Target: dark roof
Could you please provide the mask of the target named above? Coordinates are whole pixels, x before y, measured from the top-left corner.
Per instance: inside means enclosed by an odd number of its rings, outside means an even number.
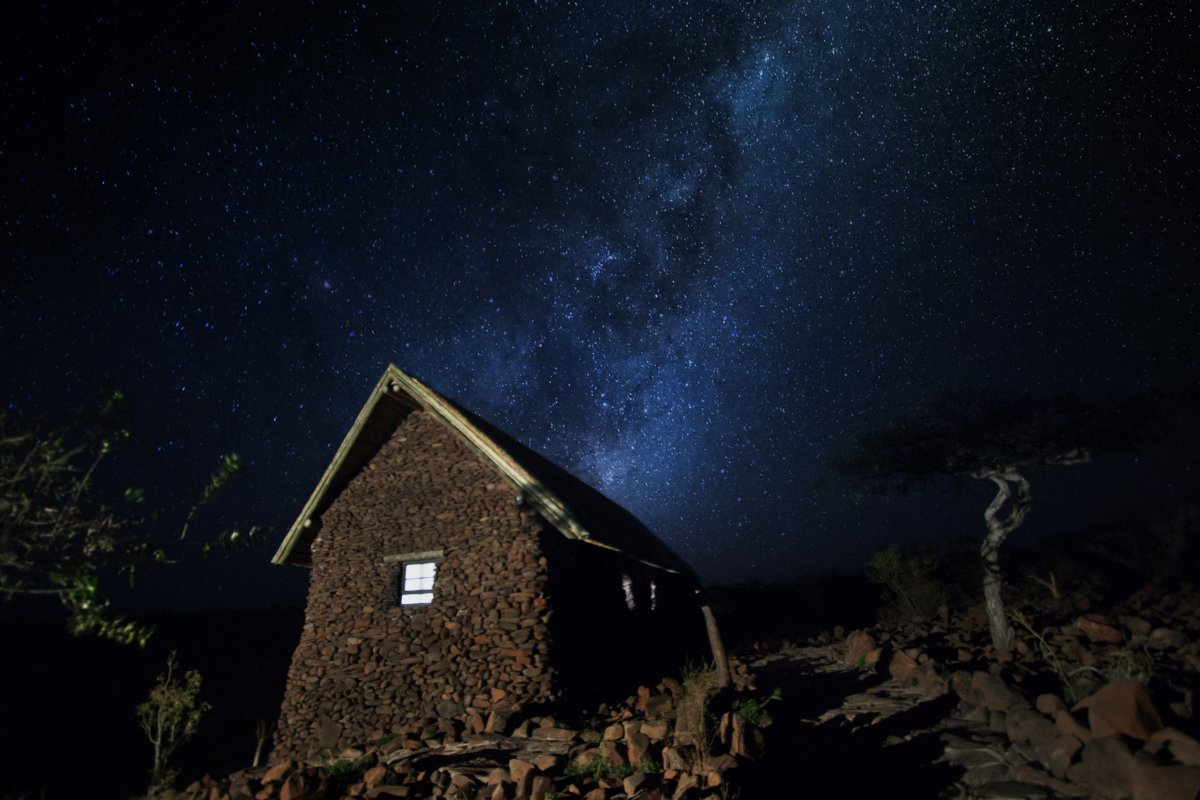
[[[617,551],[648,565],[696,579],[692,569],[628,510],[491,424],[390,364],[272,560],[276,563],[310,564],[309,548],[318,526],[313,524],[358,471],[374,455],[409,411],[420,409],[428,410],[489,464],[519,493],[525,502],[565,536]]]

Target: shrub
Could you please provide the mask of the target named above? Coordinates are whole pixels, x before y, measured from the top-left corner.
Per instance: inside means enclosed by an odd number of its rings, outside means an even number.
[[[935,555],[924,553],[905,554],[899,547],[893,546],[874,554],[868,563],[866,573],[869,581],[885,586],[885,599],[888,605],[882,612],[885,616],[915,619],[927,619],[934,615],[938,607],[946,603],[946,592],[934,577],[940,562]]]
[[[136,712],[141,726],[154,748],[153,761],[148,792],[152,794],[171,785],[177,773],[168,766],[170,758],[179,747],[194,735],[200,719],[211,707],[208,703],[200,702],[198,698],[202,678],[198,671],[190,669],[180,681],[176,673],[178,666],[176,653],[172,651],[168,658],[166,671],[159,676],[146,701],[137,706]]]

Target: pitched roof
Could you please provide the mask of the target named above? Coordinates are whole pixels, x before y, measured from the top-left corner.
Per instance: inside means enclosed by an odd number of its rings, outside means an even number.
[[[694,578],[694,571],[630,512],[555,464],[394,366],[389,365],[352,425],[325,472],[274,555],[273,563],[310,564],[310,547],[319,527],[314,524],[347,484],[385,442],[402,419],[413,410],[425,410],[448,427],[468,447],[490,464],[516,490],[525,502],[565,536],[622,553],[652,567]]]

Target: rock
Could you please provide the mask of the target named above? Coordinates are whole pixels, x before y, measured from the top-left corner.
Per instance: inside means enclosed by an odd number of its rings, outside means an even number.
[[[1134,616],[1126,615],[1122,615],[1118,617],[1119,623],[1129,630],[1132,635],[1139,636],[1147,636],[1151,633],[1153,626],[1151,622]]]
[[[991,783],[977,787],[971,796],[980,800],[1046,800],[1051,796],[1044,787],[1015,780],[1005,780],[999,782]]]
[[[505,769],[501,767],[496,767],[489,771],[484,780],[485,785],[498,786],[511,780],[510,773]]]
[[[1133,793],[1135,800],[1194,800],[1200,793],[1200,768],[1178,765],[1160,765],[1150,756],[1140,751],[1134,758],[1132,775]]]
[[[1078,777],[1092,789],[1093,797],[1099,800],[1123,800],[1131,796],[1133,784],[1133,756],[1125,745],[1115,736],[1107,736],[1102,738],[1094,738],[1084,745],[1081,758],[1081,769]],[[1068,771],[1069,776],[1074,775],[1074,768]]]
[[[1124,643],[1124,637],[1121,631],[1105,621],[1098,615],[1088,615],[1077,618],[1074,622],[1075,627],[1084,633],[1090,641],[1095,643],[1118,644]]]
[[[1094,694],[1078,703],[1072,710],[1088,709],[1089,728],[1094,738],[1120,734],[1144,741],[1148,740],[1151,734],[1163,727],[1162,719],[1155,709],[1148,693],[1140,683],[1132,679],[1125,679],[1108,684]]]
[[[1014,706],[1007,714],[1007,727],[1006,732],[1009,739],[1014,742],[1032,741],[1035,746],[1039,743],[1048,741],[1054,738],[1057,734],[1054,724],[1036,711],[1026,706]]]
[[[536,768],[532,763],[519,759],[513,758],[508,762],[508,771],[512,780],[516,785],[516,796],[522,798],[529,797],[533,779],[533,774]]]
[[[577,731],[569,729],[547,726],[549,727],[540,727],[531,731],[531,738],[536,740],[551,741],[561,741],[568,742],[573,740],[579,735]]]
[[[979,693],[980,703],[990,711],[1004,711],[1023,702],[1022,698],[1010,689],[1001,678],[988,672],[978,671],[972,675],[972,685]]]
[[[606,741],[619,741],[624,735],[624,727],[619,723],[613,723],[615,724],[608,725],[603,732],[602,739]]]
[[[508,727],[510,716],[494,709],[489,713],[484,730],[487,733],[495,733],[504,734]]]
[[[1029,765],[1023,765],[1014,770],[1013,776],[1016,781],[1025,785],[1035,785],[1050,790],[1050,797],[1063,798],[1088,797],[1089,790],[1071,782],[1050,776]]]
[[[888,670],[891,677],[900,682],[906,684],[913,680],[918,667],[917,661],[903,651],[896,651],[890,661],[888,666]]]
[[[650,719],[659,719],[666,718],[670,714],[672,707],[672,702],[670,696],[660,694],[651,696],[645,703],[645,710],[646,716]]]
[[[1039,762],[1045,766],[1051,774],[1060,779],[1065,778],[1075,756],[1082,748],[1082,744],[1076,737],[1068,735],[1057,735],[1045,740],[1035,743],[1036,750]]]
[[[1092,738],[1091,731],[1077,720],[1070,710],[1064,709],[1056,713],[1055,718],[1055,727],[1062,734],[1067,735],[1071,735],[1085,743]]]
[[[1194,767],[1200,767],[1200,743],[1195,739],[1172,727],[1165,727],[1154,732],[1150,737],[1144,749],[1147,753],[1157,754],[1165,747],[1173,757],[1183,765]]]
[[[687,769],[688,763],[688,759],[682,748],[664,747],[662,752],[663,770],[673,770],[681,772]]]
[[[695,795],[700,786],[700,782],[699,778],[693,775],[685,773],[679,777],[675,791],[672,796],[672,800],[680,800]]]
[[[626,735],[625,739],[628,750],[628,757],[630,764],[636,766],[640,764],[647,758],[650,745],[650,741],[648,737],[639,731],[631,731]]]
[[[647,736],[651,741],[656,742],[665,739],[670,730],[669,722],[665,720],[653,720],[642,723],[641,732]]]
[[[1149,637],[1149,645],[1158,648],[1172,648],[1176,649],[1186,646],[1189,642],[1187,635],[1180,631],[1162,627],[1153,630]]]
[[[1035,702],[1035,706],[1037,710],[1053,719],[1059,710],[1064,710],[1066,706],[1062,698],[1055,694],[1046,693],[1038,696]]]
[[[279,800],[302,800],[311,796],[317,787],[317,782],[309,778],[304,772],[297,770],[289,774],[280,787]]]
[[[362,780],[367,789],[372,789],[381,784],[390,771],[384,766],[376,766],[367,770],[363,773]]]
[[[648,777],[643,772],[635,772],[624,778],[622,784],[623,790],[626,796],[633,797],[637,793],[639,789]]]
[[[847,635],[845,645],[846,651],[844,660],[846,664],[853,666],[873,667],[878,661],[880,654],[876,641],[870,634],[862,630],[856,630]]]
[[[465,710],[463,704],[448,700],[440,701],[436,706],[437,714],[444,719],[448,719],[456,717],[463,714]]]
[[[261,781],[263,784],[276,783],[282,781],[285,776],[296,767],[295,762],[289,761],[285,761],[270,767],[263,776]]]
[[[545,775],[538,775],[533,778],[530,789],[529,797],[535,800],[544,800],[549,797],[555,797],[553,779]]]
[[[553,754],[545,753],[536,755],[530,759],[537,769],[542,772],[551,772],[557,768],[560,763],[560,758]]]

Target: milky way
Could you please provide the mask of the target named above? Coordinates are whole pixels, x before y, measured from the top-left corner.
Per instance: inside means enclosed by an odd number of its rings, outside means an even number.
[[[237,448],[254,468],[245,503],[266,525],[287,526],[387,362],[413,373],[627,505],[711,580],[783,577],[803,569],[859,564],[874,547],[978,524],[973,504],[881,507],[813,484],[850,439],[947,386],[986,385],[1031,392],[1136,390],[1197,380],[1197,93],[1195,13],[1185,4],[806,3],[362,4],[352,10],[200,8],[103,14],[39,6],[10,15],[0,56],[4,381],[8,405],[30,411],[67,407],[109,380],[135,397],[146,464],[182,485],[199,480],[219,451]]]

